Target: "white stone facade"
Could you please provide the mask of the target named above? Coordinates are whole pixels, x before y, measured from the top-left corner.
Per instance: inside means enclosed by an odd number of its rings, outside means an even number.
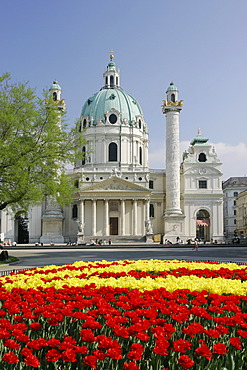
[[[191,143],[189,150],[183,154],[183,161],[181,165],[181,185],[182,207],[186,216],[185,221],[185,226],[186,234],[192,237],[195,235],[200,238],[212,241],[216,240],[220,242],[224,241],[223,230],[223,195],[221,179],[222,174],[221,169],[221,164],[213,147],[209,144],[207,139],[199,134]]]
[[[223,210],[224,214],[224,234],[227,241],[231,242],[234,236],[238,234],[237,229],[242,227],[238,227],[237,223],[237,219],[240,215],[237,212],[237,198],[240,193],[247,189],[247,177],[231,177],[223,182],[224,202],[224,206]]]
[[[82,149],[86,156],[82,163],[78,162],[73,170],[68,171],[68,176],[72,176],[78,188],[71,205],[59,210],[56,205],[50,209],[47,202],[30,210],[23,220],[5,212],[1,212],[1,233],[4,237],[5,241],[9,239],[20,243],[22,231],[25,235],[27,226],[30,243],[40,242],[47,243],[75,242],[84,243],[92,239],[132,242],[137,240],[150,242],[168,239],[175,243],[178,236],[183,242],[198,237],[206,241],[216,240],[221,241],[223,237],[223,193],[221,187],[221,164],[212,146],[200,134],[194,139],[180,164],[179,139],[180,112],[183,104],[178,101],[178,92],[173,83],[168,89],[165,103],[162,109],[166,116],[166,171],[149,169],[148,154],[148,127],[141,109],[137,101],[119,87],[120,75],[111,59],[104,77],[106,86],[87,100],[83,106],[80,123],[77,128],[84,136],[87,142]],[[52,93],[57,92],[54,83]],[[60,89],[55,96],[60,96]]]

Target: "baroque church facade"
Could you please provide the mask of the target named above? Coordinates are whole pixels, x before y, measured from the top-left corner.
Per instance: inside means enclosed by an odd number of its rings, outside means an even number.
[[[106,240],[111,239],[116,242],[125,242],[144,241],[148,242],[169,240],[174,243],[179,239],[185,242],[196,237],[205,241],[223,241],[223,201],[221,164],[213,146],[199,133],[192,141],[180,164],[179,139],[180,115],[183,105],[178,95],[178,88],[172,83],[168,86],[162,108],[166,125],[166,170],[149,169],[148,153],[148,127],[138,101],[120,87],[120,73],[111,55],[104,76],[104,86],[86,100],[82,108],[78,130],[86,138],[86,144],[81,148],[85,155],[83,161],[76,163],[75,167],[68,171],[68,176],[73,176],[77,189],[72,204],[62,209],[48,199],[41,205],[33,208],[25,218],[18,218],[6,212],[1,212],[1,235],[6,239],[18,242],[66,243],[70,242],[85,243],[91,239]],[[55,99],[61,101],[61,87],[55,81],[49,90]],[[27,237],[23,239],[23,232]]]

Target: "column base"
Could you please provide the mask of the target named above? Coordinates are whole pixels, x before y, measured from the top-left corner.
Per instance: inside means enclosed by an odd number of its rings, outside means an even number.
[[[176,243],[178,236],[181,240],[184,235],[184,230],[185,224],[184,226],[185,215],[181,214],[173,214],[171,215],[165,215],[164,218],[164,231],[163,242],[164,244],[166,239],[172,243]]]
[[[51,215],[47,215],[42,218],[42,231],[43,229],[42,235],[40,238],[40,242],[44,244],[56,243],[59,244],[64,243],[64,238],[62,234],[62,230],[63,218],[62,216],[58,217]]]
[[[147,234],[146,237],[146,243],[153,243],[153,234]]]
[[[79,245],[80,244],[84,244],[84,234],[82,233],[78,233],[77,236],[77,244]]]
[[[179,215],[183,215],[182,210],[180,209],[166,209],[165,212],[165,217],[175,216]]]
[[[61,235],[47,234],[40,237],[40,243],[47,244],[63,244],[64,242],[64,237]]]

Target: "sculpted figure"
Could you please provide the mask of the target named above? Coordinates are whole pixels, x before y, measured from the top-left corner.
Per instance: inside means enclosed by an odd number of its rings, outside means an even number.
[[[145,222],[146,230],[146,234],[153,234],[153,229],[152,224],[150,220],[148,220]]]

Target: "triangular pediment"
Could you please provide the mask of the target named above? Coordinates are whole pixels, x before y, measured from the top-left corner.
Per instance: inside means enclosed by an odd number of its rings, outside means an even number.
[[[113,177],[106,180],[104,180],[99,183],[97,183],[82,189],[81,192],[86,192],[90,191],[103,192],[143,192],[150,193],[149,189],[148,189],[144,187],[130,182],[117,177]]]

